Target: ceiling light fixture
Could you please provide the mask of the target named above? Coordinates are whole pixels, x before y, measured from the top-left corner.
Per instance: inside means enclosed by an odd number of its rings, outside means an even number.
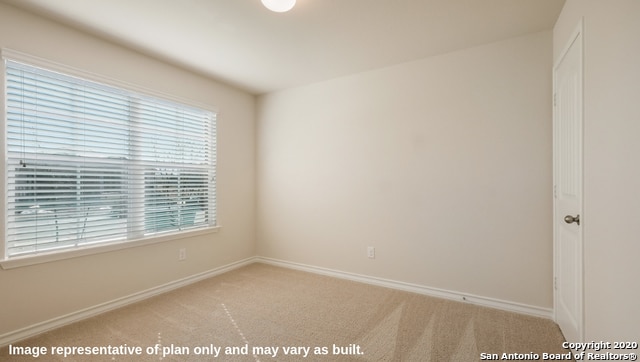
[[[295,6],[296,0],[261,0],[262,4],[268,9],[275,12],[286,12],[290,10]]]

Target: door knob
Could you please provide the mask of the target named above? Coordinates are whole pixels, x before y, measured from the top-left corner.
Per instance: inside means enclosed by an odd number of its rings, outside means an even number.
[[[576,225],[580,225],[580,215],[576,215],[575,217],[570,215],[568,215],[564,217],[564,221],[568,224],[574,223],[574,222],[578,224]]]

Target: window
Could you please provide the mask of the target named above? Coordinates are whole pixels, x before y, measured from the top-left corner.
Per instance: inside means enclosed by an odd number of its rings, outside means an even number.
[[[145,95],[44,69],[11,59],[5,59],[6,121],[5,133],[6,161],[5,167],[6,233],[5,258],[83,246],[143,239],[163,233],[173,233],[216,226],[216,197],[215,174],[216,146],[215,113],[178,103]]]

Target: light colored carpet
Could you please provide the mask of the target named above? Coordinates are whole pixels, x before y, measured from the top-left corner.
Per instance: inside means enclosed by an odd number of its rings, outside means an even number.
[[[41,361],[267,361],[479,361],[482,353],[537,353],[566,353],[561,346],[564,339],[557,325],[548,320],[313,274],[258,263],[247,266],[138,303],[67,326],[15,344],[11,348],[41,346],[47,347],[48,354],[37,359]],[[75,354],[65,357],[51,354],[51,347],[119,347],[125,345],[130,348],[140,347],[141,354],[108,354],[100,356]],[[33,361],[34,357],[10,355],[6,346],[0,352],[0,360]],[[285,347],[303,347],[290,350],[285,354]]]

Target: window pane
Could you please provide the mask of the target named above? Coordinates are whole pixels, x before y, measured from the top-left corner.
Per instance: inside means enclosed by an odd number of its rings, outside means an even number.
[[[159,101],[154,102],[149,99],[140,99],[136,110],[140,143],[139,151],[141,160],[151,162],[205,165],[211,165],[211,125],[212,121],[210,115],[199,111]]]
[[[145,172],[145,231],[151,233],[190,228],[208,223],[208,205],[209,201],[208,188],[208,173],[197,170],[153,169]]]
[[[123,240],[126,236],[126,204],[127,200],[126,185],[127,176],[125,170],[93,168],[87,165],[78,166],[59,163],[54,165],[50,164],[41,164],[14,167],[12,174],[14,182],[9,187],[15,190],[15,196],[8,206],[11,211],[9,230],[10,235],[8,249],[10,254],[14,254],[114,240]]]

